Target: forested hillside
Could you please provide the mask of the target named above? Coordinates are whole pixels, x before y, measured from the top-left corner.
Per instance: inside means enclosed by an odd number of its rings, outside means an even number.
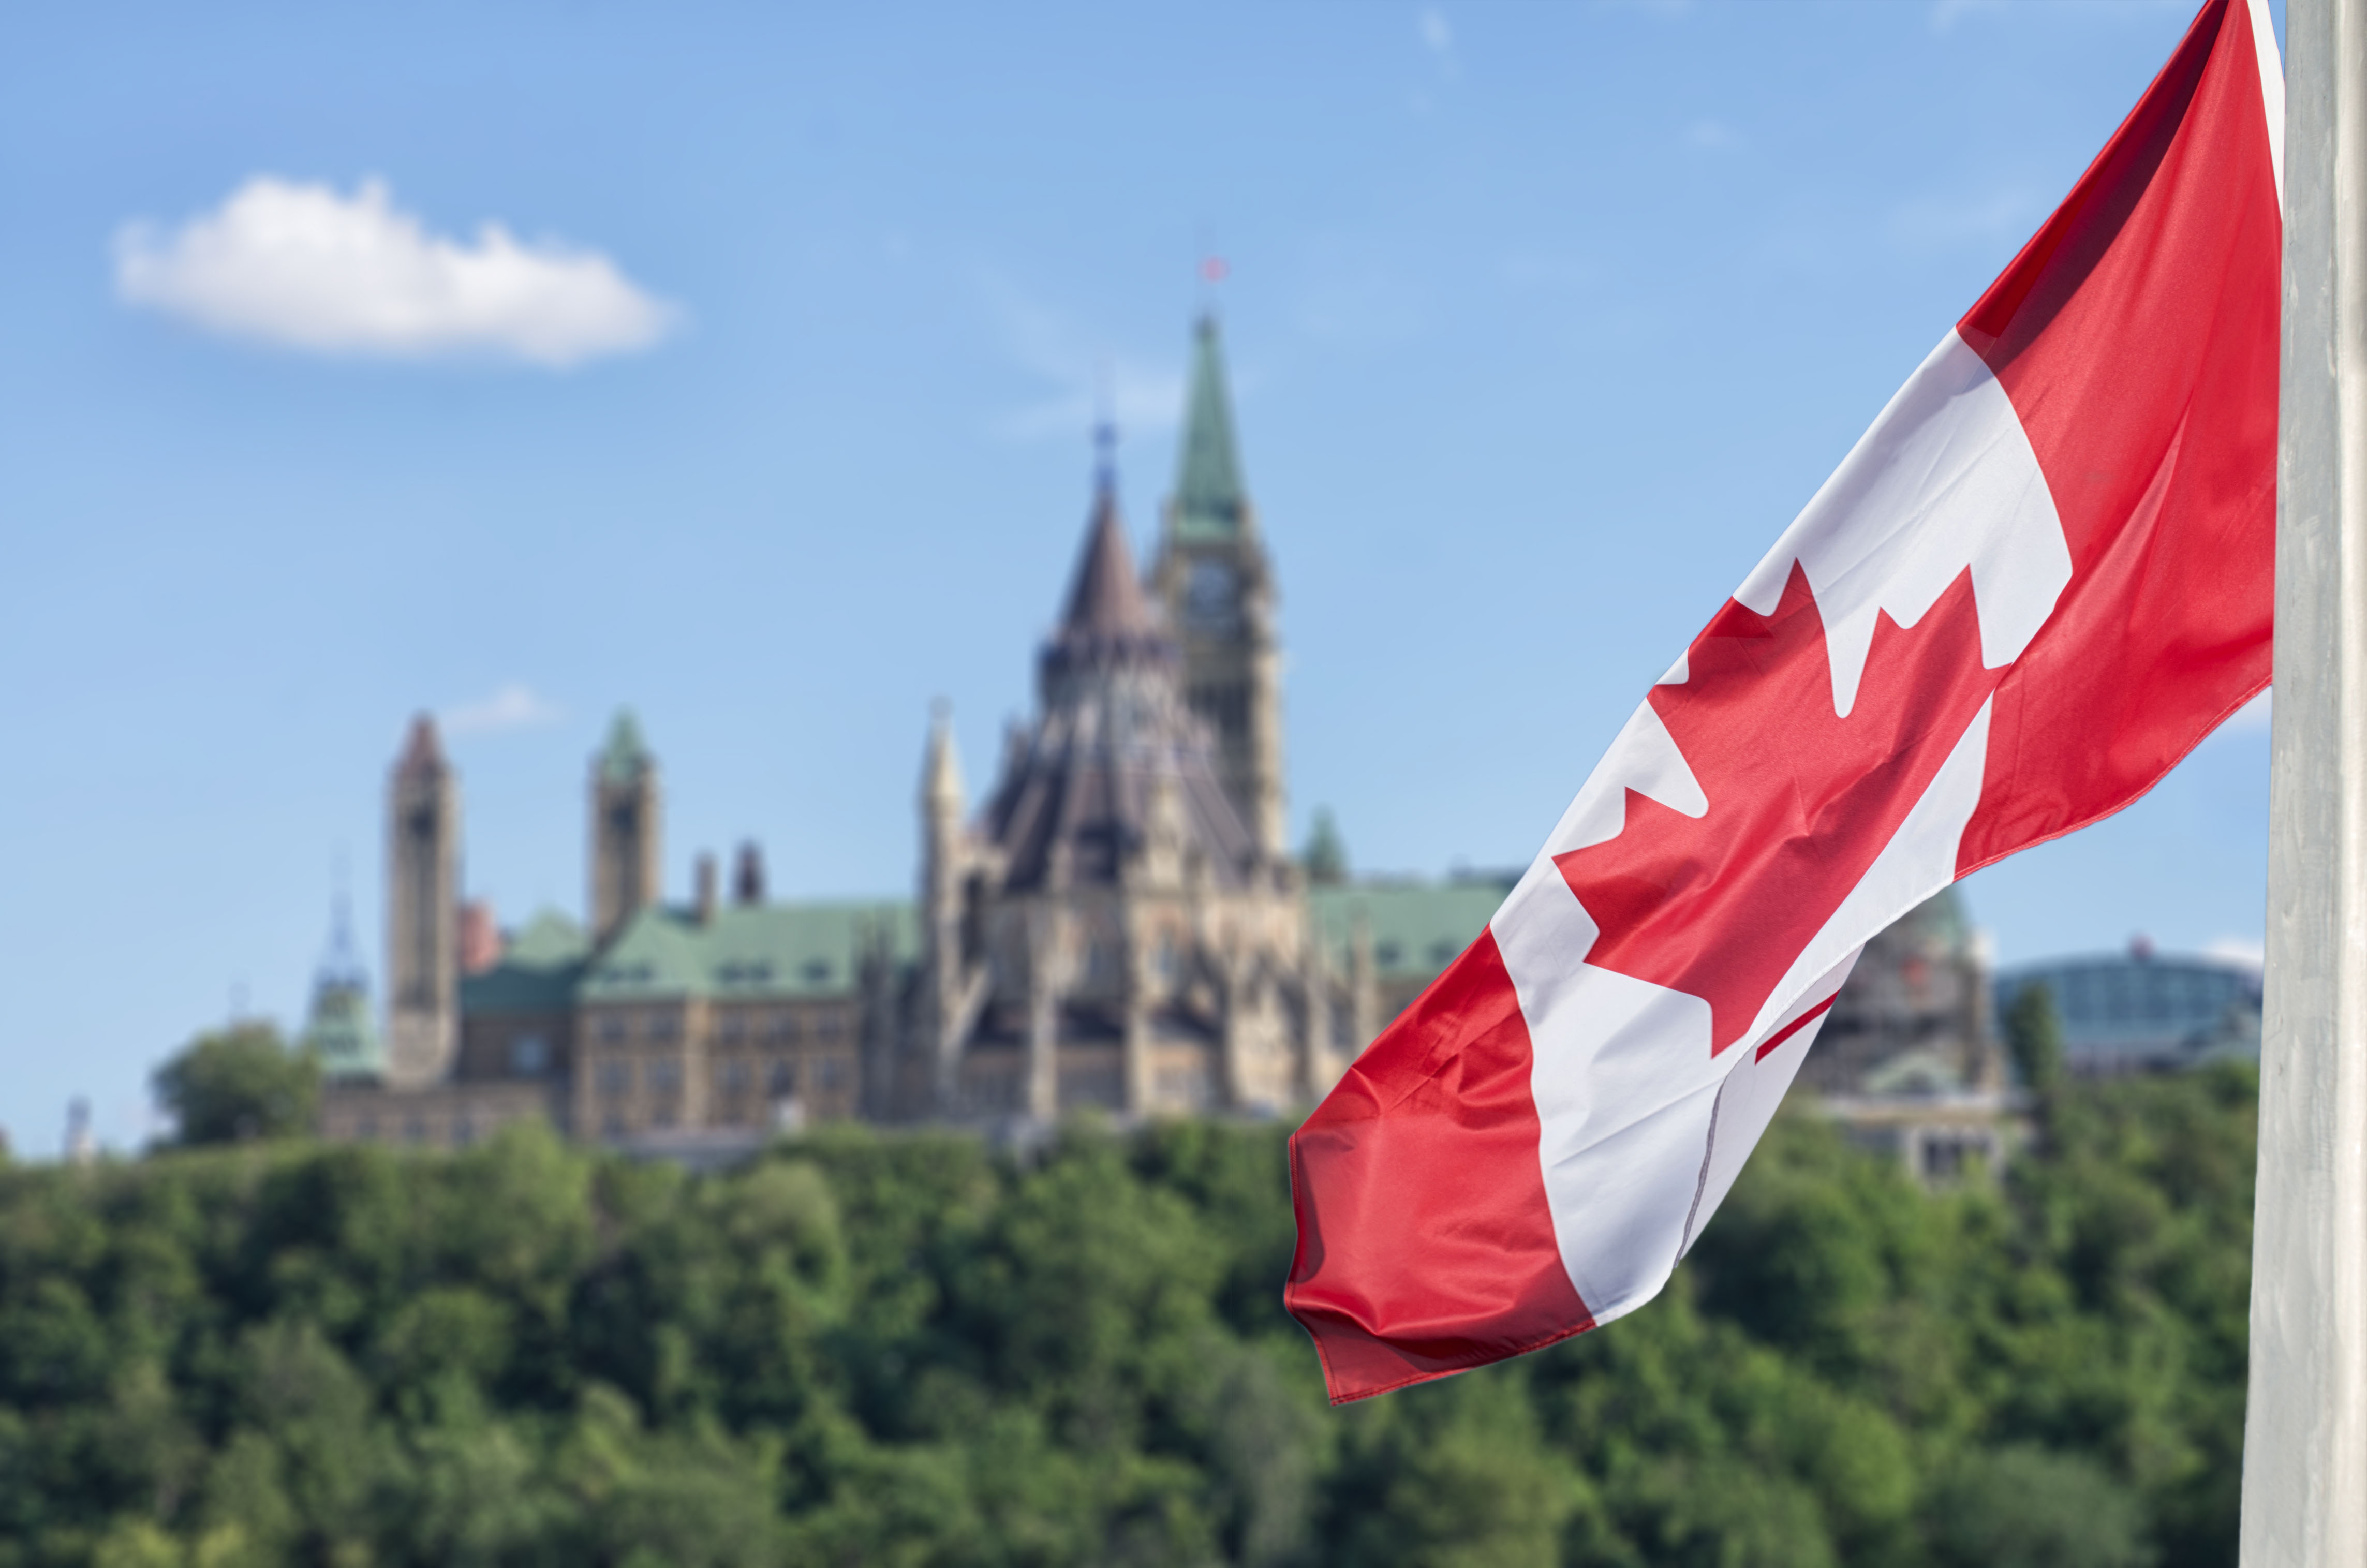
[[[1780,1123],[1666,1296],[1625,1320],[1527,1359],[1334,1412],[1324,1405],[1309,1346],[1278,1307],[1292,1237],[1281,1129],[1171,1124],[1123,1138],[1080,1127],[1025,1161],[958,1137],[835,1132],[783,1144],[748,1169],[705,1179],[576,1151],[526,1131],[449,1159],[267,1141],[94,1166],[0,1172],[0,1564],[991,1564],[1184,1563],[1873,1565],[2232,1563],[2242,1413],[2254,1081],[2229,1070],[2056,1093],[2043,1148],[1997,1183],[1930,1197],[1804,1117]]]

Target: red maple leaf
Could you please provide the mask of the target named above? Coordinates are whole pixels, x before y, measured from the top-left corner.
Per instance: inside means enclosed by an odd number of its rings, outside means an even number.
[[[1560,871],[1601,931],[1586,962],[1706,999],[1712,1009],[1712,1055],[1739,1040],[1784,975],[1889,842],[2005,670],[1984,670],[1969,568],[1909,630],[1880,613],[1852,713],[1836,715],[1822,619],[1804,570],[1795,562],[1775,611],[1764,618],[1731,599],[1691,645],[1685,682],[1655,687],[1648,696],[1707,798],[1707,812],[1696,820],[1628,790],[1622,830],[1614,839],[1556,857]]]

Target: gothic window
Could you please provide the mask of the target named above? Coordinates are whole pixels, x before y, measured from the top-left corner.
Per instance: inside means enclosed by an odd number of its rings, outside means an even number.
[[[818,1061],[818,1086],[825,1091],[839,1087],[843,1079],[845,1064],[844,1059],[835,1055],[825,1055]]]
[[[622,1060],[611,1059],[600,1062],[597,1077],[599,1086],[603,1094],[613,1097],[621,1096],[629,1092],[630,1082],[629,1064]]]
[[[771,1064],[769,1090],[775,1097],[785,1097],[794,1094],[798,1085],[795,1062],[781,1060]]]
[[[742,1060],[735,1058],[725,1062],[723,1073],[723,1085],[728,1094],[737,1095],[746,1089],[749,1076],[748,1064]]]
[[[644,1084],[651,1091],[657,1093],[671,1093],[678,1089],[681,1080],[681,1065],[678,1061],[669,1058],[651,1060],[644,1065]]]
[[[599,1037],[602,1042],[611,1044],[619,1043],[625,1040],[627,1033],[626,1022],[622,1017],[614,1013],[602,1016],[599,1026]]]

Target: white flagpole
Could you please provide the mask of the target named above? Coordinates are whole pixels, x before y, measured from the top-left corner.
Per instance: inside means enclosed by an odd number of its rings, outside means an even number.
[[[2367,0],[2289,0],[2282,365],[2267,960],[2241,1535],[2244,1568],[2359,1568],[2367,1563]]]

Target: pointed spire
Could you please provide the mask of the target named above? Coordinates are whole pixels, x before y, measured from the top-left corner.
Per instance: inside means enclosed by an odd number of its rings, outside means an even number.
[[[611,782],[629,783],[641,776],[653,762],[632,710],[628,707],[617,709],[598,760],[602,775]]]
[[[1172,523],[1178,532],[1206,537],[1229,537],[1241,529],[1247,511],[1247,499],[1238,455],[1220,339],[1215,316],[1204,313],[1196,324],[1195,355]]]
[[[941,700],[934,705],[923,773],[922,804],[927,812],[959,818],[966,800],[966,791],[950,722],[950,706]]]
[[[336,874],[332,910],[331,935],[316,976],[323,983],[335,981],[361,984],[366,971],[353,937],[349,896],[342,864]]]
[[[1116,501],[1115,480],[1109,450],[1112,438],[1105,423],[1097,433],[1098,458],[1093,505],[1084,549],[1070,590],[1059,636],[1062,642],[1082,638],[1149,637],[1157,628],[1138,582]]]
[[[414,777],[441,771],[446,765],[436,727],[431,715],[424,711],[415,715],[408,731],[404,746],[397,766],[397,773],[402,777]]]

